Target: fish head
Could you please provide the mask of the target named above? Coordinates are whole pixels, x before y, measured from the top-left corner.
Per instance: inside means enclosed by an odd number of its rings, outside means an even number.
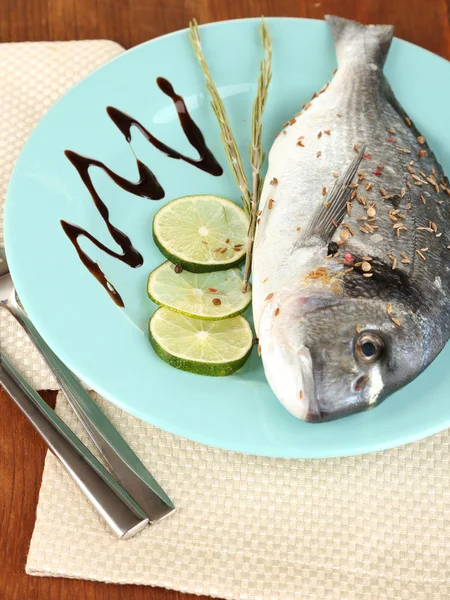
[[[305,296],[300,293],[292,293],[281,300],[275,296],[265,309],[260,322],[259,340],[266,376],[275,394],[288,411],[298,418],[313,422],[326,421],[371,408],[412,379],[425,368],[426,338],[419,320],[405,302],[397,302],[391,306],[376,298],[346,298],[315,296]]]

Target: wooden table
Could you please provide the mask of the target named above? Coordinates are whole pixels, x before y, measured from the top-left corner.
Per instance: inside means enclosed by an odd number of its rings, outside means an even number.
[[[202,23],[220,20],[264,15],[321,18],[327,13],[336,14],[368,23],[391,23],[395,25],[397,36],[424,47],[450,60],[450,0],[183,0],[0,0],[0,42],[8,42],[107,38],[118,42],[127,48],[163,34],[185,27],[193,15]],[[138,586],[120,586],[76,580],[30,577],[25,575],[24,568],[28,546],[32,531],[45,453],[45,449],[39,438],[4,393],[0,390],[0,401],[3,409],[0,421],[0,600],[176,600],[199,600],[198,596],[185,595],[177,592]],[[432,88],[424,77],[424,93],[438,93],[438,87]],[[55,402],[55,392],[45,392],[44,397],[51,403]]]

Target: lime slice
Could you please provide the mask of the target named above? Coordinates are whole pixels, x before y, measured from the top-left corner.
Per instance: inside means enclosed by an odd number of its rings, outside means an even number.
[[[148,294],[151,300],[155,303],[194,318],[218,320],[237,316],[243,312],[249,305],[251,301],[251,293],[250,286],[246,293],[242,293],[242,275],[240,270],[236,268],[208,273],[194,273],[184,270],[177,274],[178,268],[168,261],[161,265],[150,274],[148,281]]]
[[[242,316],[218,321],[193,319],[163,307],[158,309],[151,318],[149,326],[149,333],[150,341],[157,355],[163,360],[175,368],[203,375],[216,376],[225,376],[233,373],[243,366],[251,352],[253,335],[248,321]]]
[[[153,223],[153,236],[156,244],[162,253],[173,263],[182,265],[186,269],[193,272],[206,272],[226,269],[238,265],[244,258],[249,221],[245,213],[237,204],[225,198],[211,195],[196,195],[183,197],[169,202],[156,213]]]

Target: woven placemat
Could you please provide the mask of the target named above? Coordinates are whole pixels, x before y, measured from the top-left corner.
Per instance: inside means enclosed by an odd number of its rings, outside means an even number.
[[[121,583],[133,583],[162,586],[190,592],[240,600],[447,600],[450,596],[450,481],[449,434],[445,432],[415,444],[377,454],[333,460],[287,460],[248,456],[214,449],[179,438],[139,421],[95,395],[99,404],[176,503],[177,513],[127,542],[114,538],[50,453],[47,457],[26,572],[33,575],[73,577]],[[102,41],[0,45],[0,90],[2,105],[0,135],[0,191],[2,201],[13,164],[32,127],[57,97],[86,73],[122,50],[117,44]],[[54,382],[29,343],[4,313],[0,312],[0,344],[37,388],[54,387]],[[64,400],[58,395],[57,413],[90,445]]]
[[[450,471],[449,436],[448,431],[417,443],[377,454],[329,460],[290,460],[256,457],[218,450],[171,435],[140,421],[94,395],[101,407],[176,503],[177,513],[128,541],[115,539],[51,454],[47,458],[35,526],[26,571],[31,574],[84,578],[111,582],[156,585],[194,593],[243,600],[448,600],[450,593]],[[62,399],[58,398],[58,413],[88,443],[73,414]]]

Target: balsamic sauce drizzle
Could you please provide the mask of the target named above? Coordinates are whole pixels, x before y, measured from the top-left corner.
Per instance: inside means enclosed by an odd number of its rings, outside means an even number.
[[[107,278],[97,262],[90,258],[86,252],[80,248],[78,237],[86,237],[100,250],[136,269],[143,265],[143,257],[133,245],[129,237],[110,222],[108,209],[97,192],[89,174],[89,167],[101,168],[119,187],[130,193],[146,199],[159,200],[165,196],[164,190],[151,170],[136,157],[139,178],[137,182],[130,181],[117,174],[100,161],[79,154],[66,149],[65,154],[75,168],[89,192],[96,207],[105,223],[112,238],[122,248],[122,254],[107,247],[86,230],[79,226],[61,219],[61,226],[75,248],[80,259],[88,270],[106,290],[113,301],[120,307],[124,306],[123,300],[116,288]],[[131,129],[134,125],[154,147],[171,158],[183,161],[214,176],[222,176],[223,170],[206,144],[203,134],[188,112],[184,99],[176,93],[168,80],[158,77],[157,83],[162,92],[171,98],[174,103],[181,126],[189,142],[198,151],[199,159],[193,159],[168,146],[151,134],[140,122],[116,108],[109,106],[107,110],[108,115],[124,136],[131,149]]]
[[[182,129],[191,145],[196,149],[199,154],[199,159],[193,159],[184,155],[160,141],[149,132],[141,123],[125,113],[113,107],[108,107],[107,110],[109,116],[124,136],[127,142],[131,143],[131,129],[134,125],[153,146],[171,158],[180,160],[218,177],[224,173],[222,168],[206,145],[202,132],[190,116],[183,98],[175,92],[170,82],[162,77],[157,77],[157,83],[162,92],[171,98],[174,103]]]

